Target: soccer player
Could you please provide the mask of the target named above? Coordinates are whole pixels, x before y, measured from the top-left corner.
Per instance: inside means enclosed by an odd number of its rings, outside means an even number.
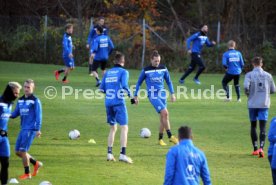
[[[40,128],[41,130],[42,118],[42,112],[41,103],[39,99],[33,94],[35,86],[34,81],[29,79],[24,82],[24,94],[18,101],[15,109],[10,118],[15,118],[20,116],[21,120],[21,129],[17,139],[15,149],[17,157],[18,155],[22,160],[25,172],[25,173],[19,177],[22,180],[26,179],[30,179],[32,176],[36,176],[40,167],[42,166],[42,163],[34,159],[28,152],[33,141],[35,137],[40,137],[41,133]],[[33,164],[34,168],[32,175],[30,173],[30,166],[29,168],[30,163]]]
[[[63,49],[63,58],[65,66],[65,69],[56,70],[55,73],[55,77],[57,81],[59,79],[59,75],[64,72],[64,76],[62,80],[62,83],[67,83],[69,82],[67,79],[68,76],[71,71],[74,70],[75,67],[73,55],[73,44],[71,34],[72,36],[73,30],[73,24],[67,24],[65,27],[65,33],[63,37],[63,43],[62,41]]]
[[[205,66],[201,57],[201,51],[204,45],[206,45],[209,47],[211,47],[215,45],[217,43],[214,41],[210,42],[207,36],[208,31],[208,27],[207,25],[203,25],[202,27],[201,25],[200,31],[194,34],[187,39],[187,44],[186,42],[188,53],[191,54],[191,62],[188,69],[183,75],[180,79],[179,82],[180,84],[184,84],[184,81],[187,76],[195,69],[196,65],[200,66],[199,67],[198,72],[197,72],[195,77],[194,78],[194,82],[197,84],[201,84],[201,82],[199,80],[199,75],[204,71],[205,67]],[[191,42],[193,43],[192,46],[192,50],[191,47]]]
[[[97,36],[97,27],[102,27],[103,29],[103,33],[104,35],[108,35],[108,29],[105,25],[105,21],[104,17],[100,17],[98,21],[98,24],[93,27],[90,31],[87,39],[87,46],[86,44],[87,49],[91,49],[93,46],[93,42],[94,40]],[[89,61],[89,72],[90,76],[93,76],[92,69],[93,58],[92,58],[90,54]]]
[[[268,139],[270,143],[268,150],[268,158],[270,163],[272,175],[273,185],[275,185],[276,183],[276,144],[276,117],[275,117],[271,120],[270,125],[270,127],[268,135]]]
[[[107,71],[103,78],[102,84],[100,86],[101,91],[106,94],[105,101],[107,121],[110,125],[110,130],[108,138],[108,148],[107,161],[116,161],[112,153],[112,149],[115,135],[117,130],[117,123],[120,124],[121,130],[121,140],[120,138],[121,146],[121,150],[119,160],[128,163],[133,163],[132,159],[126,155],[127,140],[128,130],[128,116],[124,98],[124,94],[127,93],[128,97],[132,97],[130,91],[128,84],[129,75],[128,71],[123,68],[125,63],[125,58],[123,54],[118,52],[115,57],[115,63],[114,67]],[[134,102],[134,98],[131,99],[132,105]]]
[[[163,135],[164,129],[166,130],[169,140],[175,144],[178,144],[178,139],[172,135],[170,128],[169,113],[166,106],[166,91],[164,88],[164,80],[165,80],[169,88],[171,95],[171,100],[173,103],[176,99],[174,92],[173,86],[168,70],[165,66],[160,64],[161,58],[159,53],[155,49],[151,56],[151,65],[143,69],[140,75],[136,85],[136,90],[134,95],[135,103],[138,104],[138,94],[140,87],[144,80],[146,81],[147,90],[148,92],[148,96],[149,100],[155,109],[160,115],[159,141],[159,145],[164,146],[167,144],[163,140]]]
[[[113,42],[112,41],[109,36],[103,34],[103,28],[101,27],[97,27],[97,32],[98,36],[94,39],[93,46],[93,47],[91,50],[91,56],[94,60],[92,66],[92,73],[96,80],[96,87],[98,87],[101,83],[99,76],[97,72],[98,67],[100,66],[103,74],[104,75],[108,59],[112,52],[114,48]]]
[[[254,67],[253,71],[247,73],[245,77],[244,84],[245,93],[248,97],[248,104],[249,116],[251,123],[251,136],[254,152],[253,150],[252,155],[259,155],[260,159],[264,157],[264,153],[263,148],[265,144],[266,132],[266,124],[268,117],[269,110],[270,104],[270,94],[276,93],[275,84],[272,75],[266,72],[262,69],[263,61],[262,57],[253,57],[252,63]],[[256,130],[257,124],[257,120],[259,120],[260,130],[260,147],[258,150],[258,138]]]
[[[165,176],[164,181],[164,185],[181,185],[179,184],[186,185],[199,185],[200,183],[199,177],[201,177],[204,185],[211,185],[210,173],[208,167],[207,160],[203,152],[193,145],[192,138],[192,129],[186,126],[181,126],[178,130],[179,145],[172,147],[167,154],[166,161]]]
[[[0,176],[1,184],[3,185],[7,185],[8,183],[8,172],[9,164],[10,150],[10,146],[8,136],[8,121],[10,117],[12,108],[12,104],[15,99],[18,98],[20,92],[21,86],[18,82],[9,82],[1,97],[0,98],[0,146],[0,161],[1,165]]]
[[[223,58],[222,63],[226,71],[225,75],[222,81],[222,84],[223,88],[226,92],[226,101],[231,101],[231,99],[229,96],[229,90],[228,83],[232,80],[234,80],[234,84],[238,102],[241,102],[240,95],[240,90],[239,81],[240,75],[242,71],[244,64],[243,58],[241,53],[239,51],[235,50],[236,44],[236,42],[232,40],[231,39],[228,43],[228,51],[223,54]]]

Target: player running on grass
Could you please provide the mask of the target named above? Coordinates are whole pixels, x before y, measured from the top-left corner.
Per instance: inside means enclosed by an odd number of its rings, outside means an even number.
[[[9,163],[10,151],[10,147],[7,130],[8,132],[8,121],[10,117],[12,108],[12,104],[15,99],[18,98],[20,92],[21,86],[19,83],[15,82],[9,82],[4,91],[4,92],[0,98],[0,161],[1,165],[0,176],[1,184],[4,185],[8,184],[8,173]]]
[[[119,160],[128,163],[133,163],[131,158],[126,155],[127,139],[128,131],[128,116],[124,98],[124,94],[127,93],[128,97],[132,97],[130,91],[128,84],[129,75],[128,71],[123,68],[125,63],[125,59],[123,54],[118,52],[115,57],[115,63],[114,67],[107,71],[103,78],[102,85],[101,83],[100,90],[106,94],[105,101],[107,121],[110,125],[110,130],[108,138],[108,148],[107,161],[116,161],[112,153],[112,149],[115,135],[117,130],[117,123],[120,124],[121,130],[121,136],[120,140],[121,144],[121,150]],[[134,103],[134,99],[131,99],[132,104]]]
[[[143,69],[140,75],[136,85],[136,90],[134,96],[136,105],[138,102],[138,94],[140,87],[144,80],[146,81],[147,90],[148,92],[148,96],[149,100],[154,107],[156,111],[160,114],[160,118],[159,139],[159,145],[164,146],[167,144],[163,140],[163,135],[164,129],[166,130],[169,140],[175,144],[178,144],[178,139],[172,135],[170,128],[169,115],[166,105],[166,91],[164,88],[164,80],[165,80],[169,88],[171,95],[171,100],[173,103],[176,99],[174,92],[173,85],[168,71],[165,66],[160,64],[161,58],[157,50],[152,52],[151,59],[151,65]]]
[[[205,67],[205,66],[201,57],[201,51],[204,45],[206,45],[209,47],[211,47],[215,45],[217,43],[213,41],[211,42],[210,42],[207,36],[208,30],[208,26],[206,25],[204,25],[199,28],[202,29],[198,32],[194,34],[187,39],[187,44],[186,42],[188,53],[191,54],[191,62],[188,69],[183,75],[180,79],[179,82],[180,84],[184,84],[184,81],[186,77],[188,77],[191,72],[193,72],[197,64],[199,67],[198,72],[197,72],[195,77],[194,78],[194,82],[197,84],[201,84],[201,82],[199,80],[199,75],[204,71]],[[192,50],[191,47],[191,42],[193,42],[192,46]]]
[[[73,55],[73,44],[71,34],[72,36],[73,30],[73,25],[71,24],[67,24],[65,27],[65,34],[64,34],[62,43],[63,47],[63,58],[65,66],[65,69],[56,70],[55,73],[55,77],[57,81],[59,79],[59,75],[64,72],[64,76],[62,80],[62,83],[67,83],[69,82],[67,79],[68,76],[71,71],[74,70],[75,67]]]
[[[90,50],[92,47],[93,49],[93,42],[94,40],[97,36],[97,27],[102,27],[103,29],[103,33],[104,35],[108,35],[108,29],[105,25],[105,21],[104,17],[100,17],[97,25],[94,26],[90,31],[87,39],[87,43],[86,48]],[[92,71],[92,67],[93,59],[90,54],[90,51],[89,54],[89,72],[90,76],[93,76]]]
[[[246,74],[244,82],[244,86],[245,92],[248,97],[248,104],[249,116],[251,124],[251,135],[252,143],[254,151],[253,151],[252,155],[259,155],[260,159],[264,157],[263,147],[264,147],[266,136],[266,123],[268,119],[268,110],[270,106],[270,95],[276,92],[275,84],[271,74],[265,72],[262,68],[263,62],[261,57],[255,57],[252,62],[254,69],[250,72]],[[258,138],[256,129],[258,120],[259,120],[260,130],[260,147],[258,150]]]
[[[223,54],[223,58],[222,63],[226,71],[225,75],[222,81],[222,86],[226,93],[226,100],[224,101],[231,101],[231,99],[229,96],[229,90],[228,83],[232,80],[234,80],[234,84],[238,102],[241,102],[240,95],[240,90],[239,81],[240,75],[242,71],[244,64],[243,58],[241,53],[239,51],[235,50],[236,44],[236,42],[232,40],[231,39],[228,43],[228,51]]]
[[[97,32],[98,36],[94,39],[93,47],[91,50],[91,56],[94,60],[92,66],[92,73],[96,80],[96,87],[98,87],[101,83],[97,70],[100,65],[103,75],[104,75],[108,59],[112,52],[114,48],[113,42],[112,41],[109,36],[103,34],[103,28],[101,27],[97,27]]]
[[[21,129],[17,139],[15,149],[17,157],[18,155],[22,160],[25,172],[25,173],[19,177],[22,180],[26,179],[30,179],[32,176],[36,176],[40,167],[42,166],[42,163],[34,159],[28,152],[33,141],[35,137],[40,137],[41,133],[40,131],[42,122],[42,113],[41,102],[37,97],[33,95],[33,92],[35,87],[34,80],[29,79],[24,82],[24,94],[18,101],[15,109],[10,118],[15,118],[20,116],[21,120]],[[29,168],[30,163],[34,165],[34,170],[32,174],[30,174],[30,166]]]

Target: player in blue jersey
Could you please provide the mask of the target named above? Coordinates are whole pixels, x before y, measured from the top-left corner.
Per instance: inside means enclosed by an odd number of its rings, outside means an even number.
[[[96,82],[96,87],[98,87],[101,83],[97,70],[99,67],[100,65],[103,75],[104,75],[108,59],[112,52],[114,48],[113,42],[112,41],[109,36],[103,34],[103,28],[101,27],[97,27],[97,32],[98,36],[94,39],[93,46],[93,47],[91,50],[91,58],[92,56],[94,60],[92,66],[92,71],[94,77],[95,77],[97,84]]]
[[[244,63],[242,55],[239,51],[235,50],[236,45],[235,41],[231,40],[228,43],[228,51],[223,54],[222,64],[226,71],[225,75],[222,81],[222,84],[223,88],[226,92],[226,101],[231,101],[231,99],[229,96],[229,92],[228,83],[232,80],[234,80],[234,84],[238,102],[241,102],[240,95],[240,90],[239,81],[240,75],[244,66]]]
[[[63,48],[63,52],[62,56],[64,61],[65,67],[64,69],[56,70],[55,73],[55,77],[57,81],[59,79],[59,75],[64,72],[64,76],[62,80],[62,83],[66,83],[70,82],[66,79],[71,71],[74,70],[75,66],[73,52],[73,44],[71,34],[72,36],[73,30],[73,24],[67,24],[65,27],[65,35],[64,33],[62,44]]]
[[[167,154],[166,161],[166,167],[165,172],[164,185],[199,185],[200,181],[199,177],[201,177],[204,185],[211,185],[211,180],[207,162],[205,155],[203,152],[193,145],[192,139],[193,139],[191,127],[183,126],[178,129],[179,145],[172,147]]]
[[[100,17],[98,21],[98,24],[92,27],[92,28],[89,33],[87,40],[87,46],[86,44],[87,49],[91,49],[93,46],[93,42],[94,40],[97,36],[97,27],[102,27],[103,29],[103,33],[104,35],[108,35],[108,29],[105,25],[105,21],[104,17]],[[92,58],[90,54],[89,56],[89,73],[92,77],[93,75],[92,70],[93,56]]]
[[[42,163],[34,159],[28,152],[33,141],[35,137],[40,137],[41,133],[42,115],[42,109],[40,100],[36,97],[33,93],[35,87],[34,80],[29,79],[24,82],[24,94],[18,101],[15,109],[10,118],[15,118],[20,116],[21,120],[21,129],[17,139],[15,149],[17,157],[18,155],[22,160],[25,172],[25,173],[19,177],[22,180],[26,179],[30,179],[32,176],[36,176],[40,167],[42,166]],[[34,170],[32,174],[30,174],[30,166],[29,168],[30,163],[34,165]]]
[[[268,135],[268,140],[270,143],[269,147],[268,148],[268,157],[271,169],[272,179],[273,185],[275,185],[276,183],[276,117],[275,117],[271,120],[270,125],[270,127]]]
[[[8,183],[8,172],[9,164],[10,150],[10,146],[8,136],[8,121],[11,114],[12,106],[13,101],[17,98],[18,98],[20,92],[21,86],[19,83],[15,82],[9,82],[0,98],[0,161],[1,165],[0,176],[1,184],[3,185],[7,185]]]
[[[191,62],[188,69],[183,75],[180,79],[179,82],[180,84],[184,84],[184,81],[187,76],[193,71],[198,64],[199,68],[194,78],[194,82],[197,84],[201,84],[201,82],[199,80],[199,75],[204,71],[205,67],[205,66],[201,57],[201,51],[204,45],[206,45],[209,47],[211,47],[215,45],[217,43],[213,41],[211,42],[210,42],[207,36],[208,30],[208,26],[206,25],[202,25],[200,31],[194,34],[187,39],[187,44],[186,42],[188,53],[191,54]],[[191,49],[191,42],[193,43]]]
[[[120,138],[121,146],[121,150],[119,160],[128,163],[133,163],[131,158],[126,156],[126,152],[128,129],[128,116],[127,109],[125,103],[124,96],[125,92],[131,99],[132,104],[134,103],[134,99],[132,98],[128,84],[129,75],[128,71],[123,68],[125,63],[125,59],[123,53],[116,53],[114,64],[115,63],[114,67],[107,71],[104,76],[100,88],[101,91],[106,94],[105,101],[107,120],[110,126],[110,130],[108,138],[108,148],[107,161],[116,161],[112,153],[112,149],[115,135],[117,130],[117,123],[120,124],[121,130],[121,140]]]
[[[151,56],[151,65],[143,69],[140,75],[136,85],[136,90],[134,96],[136,104],[138,104],[138,95],[140,87],[144,80],[145,80],[147,88],[149,100],[155,109],[160,115],[159,141],[159,145],[163,146],[167,144],[163,140],[163,134],[164,130],[166,130],[169,140],[175,144],[179,143],[178,142],[177,138],[172,135],[170,128],[169,113],[167,109],[166,96],[166,91],[164,88],[164,80],[165,80],[169,88],[171,95],[171,100],[173,103],[176,99],[174,92],[173,86],[168,70],[165,66],[160,64],[161,58],[159,53],[155,49]]]

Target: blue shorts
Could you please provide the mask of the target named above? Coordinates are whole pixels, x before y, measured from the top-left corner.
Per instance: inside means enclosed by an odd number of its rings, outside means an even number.
[[[106,107],[107,120],[107,124],[108,123],[113,126],[114,125],[118,123],[122,126],[128,124],[128,115],[126,107],[126,105],[122,104],[121,105],[109,106]]]
[[[153,106],[155,108],[156,112],[160,113],[162,110],[166,109],[167,105],[166,101],[167,102],[165,98],[153,97],[149,97],[148,96],[149,100]]]
[[[267,121],[268,119],[268,108],[249,108],[249,115],[250,121],[265,120]]]
[[[75,67],[74,60],[74,58],[67,57],[63,57],[64,63],[66,67],[73,68]]]
[[[8,137],[4,137],[0,136],[0,157],[10,157],[10,146]]]
[[[30,130],[21,130],[19,134],[16,142],[15,151],[27,152],[29,150],[32,143],[36,135],[36,131]]]

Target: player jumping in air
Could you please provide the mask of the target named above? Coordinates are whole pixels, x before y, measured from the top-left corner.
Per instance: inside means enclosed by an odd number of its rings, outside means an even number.
[[[4,91],[4,92],[0,98],[0,161],[1,165],[0,176],[1,184],[3,185],[7,185],[8,183],[8,172],[9,164],[10,150],[10,146],[8,136],[8,121],[10,117],[12,108],[12,104],[15,99],[18,98],[20,92],[21,86],[19,83],[15,82],[9,82]]]
[[[252,155],[259,155],[260,159],[264,157],[263,147],[264,147],[266,136],[266,123],[268,119],[268,110],[270,106],[270,95],[276,92],[275,84],[271,74],[265,72],[262,68],[263,63],[261,57],[254,57],[252,63],[254,67],[253,71],[247,73],[245,77],[244,84],[245,93],[248,97],[248,104],[249,116],[251,124],[251,137],[254,151],[253,151]],[[258,150],[258,138],[256,130],[258,120],[259,120],[260,130],[260,147]]]
[[[34,80],[29,79],[24,82],[24,94],[18,101],[15,109],[10,118],[15,118],[20,116],[21,120],[21,129],[17,139],[15,149],[17,157],[18,155],[22,160],[25,172],[25,173],[19,177],[22,180],[26,179],[30,179],[32,176],[36,176],[40,167],[42,166],[42,163],[34,159],[28,152],[33,141],[35,137],[40,137],[41,133],[40,131],[42,122],[42,110],[40,101],[37,97],[33,95],[33,92],[35,87]],[[30,166],[29,168],[30,163],[34,165],[34,170],[32,174],[30,174]]]
[[[114,67],[107,71],[103,78],[103,80],[100,86],[101,91],[106,94],[105,101],[107,121],[110,125],[110,130],[108,138],[108,148],[107,161],[116,161],[112,153],[112,149],[115,135],[117,130],[117,123],[120,124],[121,130],[121,136],[120,140],[121,144],[121,150],[119,160],[128,163],[133,163],[132,159],[126,156],[126,152],[128,129],[128,116],[127,109],[125,103],[124,97],[124,93],[127,93],[128,97],[132,97],[130,91],[128,84],[129,75],[128,71],[124,69],[125,60],[124,55],[118,52],[115,57],[115,63]],[[133,97],[131,100],[132,104],[134,103]]]
[[[199,80],[199,75],[204,71],[205,67],[205,66],[201,57],[201,51],[204,45],[206,45],[209,47],[211,47],[215,45],[217,43],[213,41],[211,42],[210,42],[207,36],[208,31],[208,27],[207,25],[203,25],[202,27],[201,25],[200,31],[194,34],[187,39],[187,44],[186,42],[188,53],[191,54],[191,62],[188,69],[183,75],[180,79],[179,82],[180,84],[184,84],[184,81],[187,76],[195,69],[196,65],[200,66],[199,67],[198,72],[197,72],[195,77],[194,78],[194,82],[197,84],[201,84],[201,82]],[[192,46],[192,50],[191,47],[191,42],[193,42]]]
[[[97,27],[97,32],[98,36],[94,39],[93,46],[93,48],[91,48],[91,56],[94,60],[92,66],[92,72],[97,82],[96,85],[97,88],[101,83],[98,73],[97,72],[98,67],[101,66],[101,68],[103,75],[104,75],[108,59],[112,52],[114,48],[113,42],[112,41],[109,36],[103,34],[103,28],[101,27]]]
[[[235,50],[236,45],[235,41],[231,40],[228,43],[228,51],[223,54],[223,57],[222,64],[226,71],[225,75],[222,81],[222,84],[223,88],[226,92],[226,101],[231,101],[231,99],[229,96],[229,92],[228,83],[232,80],[234,79],[234,84],[238,102],[241,102],[240,95],[240,90],[239,81],[240,75],[242,71],[244,64],[243,58],[241,53],[239,51]]]
[[[102,27],[103,29],[103,33],[104,35],[108,35],[108,29],[105,25],[105,21],[104,17],[100,17],[98,21],[98,24],[93,27],[90,31],[87,39],[87,43],[86,48],[90,50],[92,47],[93,49],[93,42],[94,40],[97,36],[97,27]],[[92,69],[93,58],[92,58],[90,54],[89,55],[89,72],[90,76],[93,76]]]
[[[71,24],[67,24],[65,27],[65,33],[63,37],[63,43],[62,41],[63,49],[63,58],[65,66],[65,69],[63,69],[55,71],[55,77],[57,81],[59,79],[59,75],[64,72],[65,73],[63,78],[62,81],[63,83],[67,83],[69,82],[67,79],[68,76],[71,71],[74,70],[75,67],[73,55],[73,47],[72,38],[71,36],[73,32],[73,25]]]
[[[164,146],[167,144],[163,140],[163,135],[164,129],[166,130],[169,140],[175,144],[178,144],[178,139],[172,135],[170,128],[169,113],[166,107],[166,92],[164,88],[164,80],[165,80],[169,88],[171,95],[171,100],[173,103],[176,99],[174,92],[173,85],[168,71],[165,66],[160,64],[161,58],[157,50],[152,52],[151,59],[151,65],[143,69],[140,75],[136,85],[136,90],[134,96],[136,105],[138,102],[138,94],[140,87],[144,80],[146,81],[147,90],[148,92],[148,96],[149,100],[154,107],[156,111],[160,114],[160,118],[159,139],[159,145]]]

